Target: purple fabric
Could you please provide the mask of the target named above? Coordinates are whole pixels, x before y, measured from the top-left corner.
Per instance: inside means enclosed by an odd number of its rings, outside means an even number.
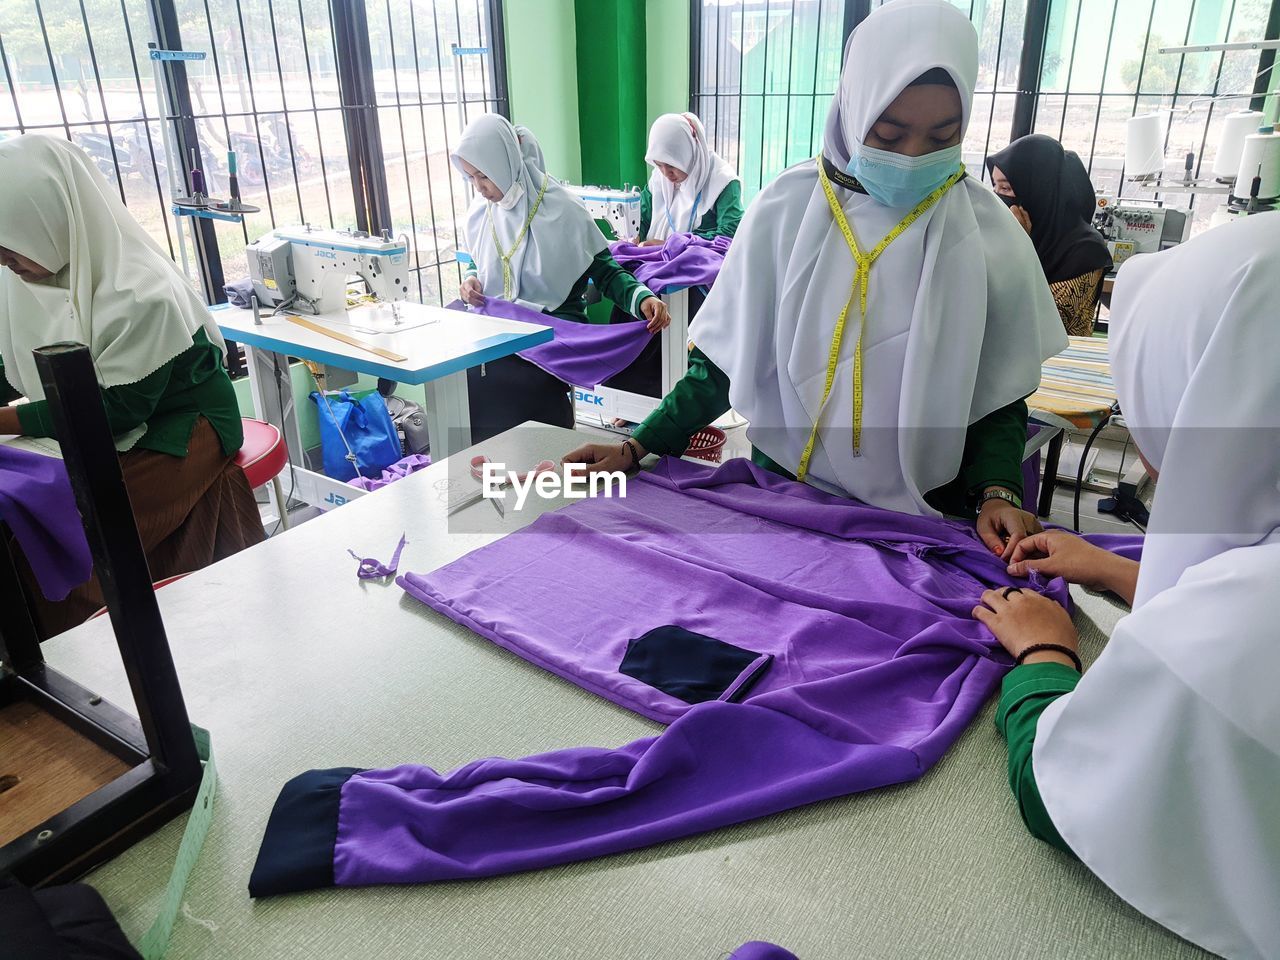
[[[670,459],[629,481],[626,498],[595,498],[543,516],[529,527],[428,574],[407,573],[399,582],[411,595],[507,649],[583,687],[654,720],[669,722],[689,710],[688,704],[618,672],[629,639],[669,623],[776,659],[750,693],[748,703],[822,677],[872,677],[915,650],[958,671],[986,676],[990,657],[1008,663],[987,629],[970,616],[984,588],[1020,584],[979,540],[972,524],[898,514],[829,495],[735,459],[716,469]],[[601,607],[596,582],[626,584],[624,598]],[[1066,604],[1068,592],[1062,580],[1047,584],[1037,575],[1031,585]],[[912,700],[912,689],[897,694]]]
[[[368,491],[381,489],[394,482],[431,465],[431,459],[429,455],[419,454],[413,454],[398,461],[382,471],[379,479],[358,477],[348,481],[348,485]]]
[[[799,960],[794,954],[776,945],[761,941],[752,941],[744,944],[732,953],[728,960]]]
[[[717,277],[731,242],[730,238],[721,236],[708,240],[690,233],[672,234],[661,246],[656,245],[644,246],[623,241],[611,242],[610,250],[616,260],[655,293],[662,294],[697,286],[711,287]]]
[[[86,538],[64,463],[59,459],[0,445],[0,519],[9,526],[32,569],[44,597],[52,602],[64,599],[73,588],[89,579],[92,572],[92,562]]]
[[[614,324],[589,324],[567,320],[531,309],[512,302],[490,297],[475,311],[488,316],[548,326],[554,330],[553,340],[519,352],[520,356],[552,375],[574,386],[594,387],[625,369],[638,357],[652,336],[643,321]],[[466,310],[466,306],[461,300],[448,304],[449,309]]]
[[[407,541],[406,537],[403,533],[389,562],[385,565],[375,558],[362,558],[354,550],[348,550],[349,554],[359,562],[357,577],[362,580],[383,579],[392,576],[397,572],[400,558]]]

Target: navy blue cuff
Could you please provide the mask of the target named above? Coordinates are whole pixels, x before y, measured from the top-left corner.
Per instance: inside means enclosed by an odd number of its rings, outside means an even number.
[[[334,856],[341,788],[352,775],[361,772],[361,768],[334,768],[309,771],[294,778],[285,785],[273,808],[249,883],[250,897],[258,898],[334,886]]]

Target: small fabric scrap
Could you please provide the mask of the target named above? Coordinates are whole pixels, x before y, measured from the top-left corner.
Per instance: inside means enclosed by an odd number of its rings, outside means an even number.
[[[80,516],[64,463],[58,459],[0,444],[0,518],[12,531],[34,574],[42,594],[48,601],[61,601],[75,587],[88,580],[92,572],[92,560]]]
[[[651,336],[644,321],[615,324],[587,324],[563,319],[490,296],[482,306],[472,309],[478,313],[492,317],[552,327],[555,339],[518,352],[519,356],[568,384],[583,387],[594,387],[629,367],[641,353]],[[449,304],[447,309],[466,310],[467,306],[460,300]]]
[[[617,261],[654,292],[664,294],[692,287],[711,287],[718,276],[731,242],[730,237],[718,236],[709,240],[690,233],[672,234],[661,246],[654,245],[644,246],[624,241],[610,243],[610,250]]]
[[[396,481],[408,476],[431,465],[431,459],[429,455],[421,454],[412,454],[400,460],[383,470],[379,478],[357,477],[348,481],[348,485],[367,491],[373,491],[381,489]]]
[[[762,941],[752,941],[742,945],[730,955],[729,960],[800,960],[797,956],[789,951],[774,944]]]
[[[406,536],[402,534],[398,544],[390,560],[386,565],[374,558],[362,558],[353,550],[347,550],[351,557],[359,561],[357,572],[358,578],[362,580],[383,579],[390,577],[396,574],[402,552],[407,542]]]

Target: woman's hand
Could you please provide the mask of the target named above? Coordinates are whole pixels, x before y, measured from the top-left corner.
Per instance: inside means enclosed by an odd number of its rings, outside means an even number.
[[[16,407],[6,406],[0,406],[0,435],[19,435],[23,433],[22,427],[18,417],[18,412]]]
[[[473,306],[483,306],[485,299],[483,292],[482,285],[478,277],[472,276],[465,279],[462,283],[460,289],[460,296],[467,303]]]
[[[1001,645],[1016,659],[1023,650],[1035,644],[1058,644],[1078,653],[1079,645],[1078,634],[1067,611],[1057,602],[1030,591],[1022,591],[1018,588],[988,590],[982,596],[982,604],[974,608],[973,616],[989,628]],[[1069,657],[1053,651],[1040,651],[1030,655],[1025,662],[1030,663],[1046,661],[1059,662],[1073,665]]]
[[[635,447],[636,455],[634,460],[626,444],[602,444],[594,443],[586,444],[566,454],[562,459],[562,465],[573,464],[587,464],[587,474],[619,471],[624,472],[637,468],[647,452],[641,444],[632,439],[631,444]]]
[[[666,305],[658,296],[652,296],[645,299],[640,305],[641,312],[647,321],[647,329],[652,334],[657,333],[669,326],[670,322],[670,315]]]
[[[1138,562],[1117,556],[1065,531],[1053,530],[1038,533],[1021,541],[1011,555],[1008,570],[1011,575],[1024,577],[1035,571],[1048,578],[1063,577],[1068,581],[1094,589],[1114,592],[1132,605],[1139,568]]]
[[[1041,532],[1042,528],[1037,518],[1006,500],[998,498],[993,498],[983,502],[977,523],[977,532],[988,548],[1003,560],[1009,561],[1018,545],[1025,537]]]
[[[1032,233],[1032,223],[1028,212],[1021,206],[1015,205],[1009,208],[1012,214],[1028,235]]]
[[[645,239],[647,240],[638,241],[638,245],[643,247],[652,246],[660,246],[664,244],[665,240],[651,239]]]

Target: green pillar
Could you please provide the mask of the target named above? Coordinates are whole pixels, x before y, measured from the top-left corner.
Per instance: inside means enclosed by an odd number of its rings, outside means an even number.
[[[646,24],[644,0],[575,0],[579,122],[583,182],[620,188],[624,183],[638,184],[645,181],[644,153],[647,140],[646,115]]]

